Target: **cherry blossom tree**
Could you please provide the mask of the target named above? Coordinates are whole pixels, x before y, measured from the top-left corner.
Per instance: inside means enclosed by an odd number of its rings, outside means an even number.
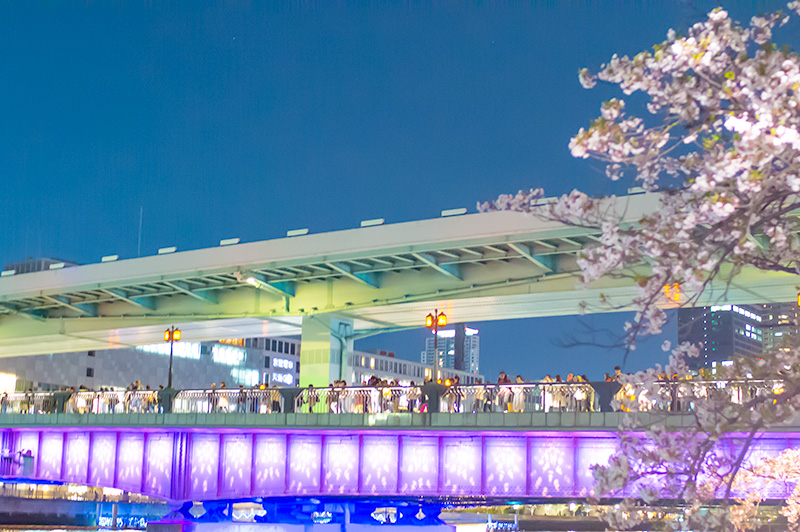
[[[625,97],[603,102],[600,117],[570,140],[572,156],[602,160],[610,180],[627,180],[657,197],[658,209],[630,223],[615,197],[594,198],[578,191],[540,205],[541,189],[522,191],[478,206],[481,210],[504,209],[524,211],[600,234],[598,245],[585,249],[578,258],[582,283],[587,286],[605,276],[629,277],[636,289],[632,302],[636,317],[626,325],[626,339],[631,350],[640,336],[659,333],[666,319],[664,288],[680,286],[681,305],[696,305],[713,298],[723,299],[731,280],[748,268],[800,275],[800,57],[773,42],[773,32],[789,22],[792,12],[800,16],[800,1],[792,1],[786,12],[754,17],[747,26],[737,24],[719,7],[681,36],[671,29],[665,41],[632,57],[614,57],[595,74],[584,68],[578,78],[589,89],[602,82],[618,85]],[[780,470],[794,454],[755,460],[750,447],[765,428],[791,421],[800,408],[800,349],[795,347],[740,361],[719,371],[719,380],[746,378],[768,383],[758,391],[731,387],[692,389],[692,425],[669,431],[663,422],[641,426],[636,416],[629,417],[618,450],[606,466],[595,468],[595,497],[622,499],[606,516],[615,529],[629,529],[640,522],[641,508],[679,500],[685,509],[683,519],[670,523],[673,529],[728,530],[750,526],[770,478],[798,481],[798,474],[780,475]],[[664,376],[690,387],[688,360],[700,354],[697,346],[683,345],[672,351],[669,364],[628,377],[646,394],[655,395],[664,388]],[[800,495],[793,493],[785,500],[789,526],[799,530]],[[634,398],[624,398],[621,407],[635,410]],[[719,444],[733,434],[739,435],[733,444]]]

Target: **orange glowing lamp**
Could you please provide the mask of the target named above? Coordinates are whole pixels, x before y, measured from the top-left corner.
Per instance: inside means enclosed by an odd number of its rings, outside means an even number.
[[[174,328],[169,328],[164,333],[164,342],[181,341],[181,333],[180,329]]]
[[[428,314],[425,320],[425,324],[427,328],[432,328],[434,324],[434,317],[432,314]]]
[[[667,299],[671,301],[680,302],[681,298],[681,285],[678,283],[671,284],[673,285],[668,284],[663,287],[664,294]],[[800,294],[798,297],[800,302]]]
[[[447,322],[447,318],[445,314],[441,313],[438,315],[437,322],[439,327],[441,327],[446,326]]]

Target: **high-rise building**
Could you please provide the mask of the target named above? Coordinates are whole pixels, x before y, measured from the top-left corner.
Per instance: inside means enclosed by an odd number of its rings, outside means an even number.
[[[700,357],[695,363],[695,367],[711,367],[718,363],[742,356],[759,356],[762,351],[762,319],[760,306],[740,305],[720,305],[708,307],[682,308],[678,312],[678,338],[680,343],[687,342],[702,345]]]
[[[447,368],[470,373],[474,375],[479,375],[480,347],[478,330],[459,323],[455,328],[438,330],[438,342],[439,364],[440,368]],[[421,363],[427,365],[434,365],[434,340],[432,336],[426,339],[425,350],[421,352]]]
[[[761,328],[763,332],[763,350],[767,351],[775,349],[786,349],[791,346],[792,340],[796,340],[798,336],[798,317],[800,309],[795,301],[788,303],[774,303],[758,305],[762,317]]]

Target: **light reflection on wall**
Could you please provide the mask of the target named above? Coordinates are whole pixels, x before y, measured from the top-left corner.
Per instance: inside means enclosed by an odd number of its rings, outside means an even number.
[[[220,486],[220,494],[231,498],[248,495],[251,490],[252,439],[249,435],[231,434],[225,434],[223,438],[222,478],[224,483]]]
[[[484,456],[486,473],[486,489],[490,495],[522,495],[526,493],[526,461],[527,457],[526,440],[519,438],[504,438],[492,437],[486,439],[486,451]]]
[[[124,490],[139,493],[142,488],[142,478],[144,458],[144,433],[140,432],[122,432],[119,437],[119,442],[117,478],[115,486]]]
[[[327,436],[325,440],[324,452],[325,474],[323,492],[333,494],[356,494],[358,489],[358,468],[359,440],[357,436]]]
[[[362,489],[365,493],[374,494],[388,494],[395,493],[398,479],[397,473],[398,455],[398,436],[387,436],[365,435],[363,439],[362,453],[363,455],[361,475],[362,479]]]
[[[400,493],[412,493],[427,494],[436,493],[438,488],[439,446],[438,440],[426,437],[402,436],[403,443],[401,452]]]
[[[320,437],[295,435],[289,437],[289,492],[296,494],[319,493],[322,444]]]
[[[478,435],[433,432],[410,434],[399,429],[360,434],[332,430],[313,433],[299,431],[271,432],[230,428],[218,432],[207,429],[152,428],[137,431],[114,429],[4,429],[4,441],[13,442],[15,452],[30,451],[33,459],[26,461],[39,468],[26,471],[18,465],[16,476],[82,483],[120,490],[178,500],[201,500],[302,495],[384,495],[582,497],[589,495],[593,481],[590,466],[607,461],[617,442],[612,435],[592,436],[585,433]],[[788,447],[800,446],[800,436],[783,434],[780,438],[763,438],[756,442],[749,459],[775,455]],[[733,440],[722,443],[732,453],[738,444]],[[779,488],[772,497],[786,496]]]
[[[537,438],[530,441],[530,450],[531,462],[529,470],[533,489],[545,496],[561,497],[573,493],[574,482],[573,469],[573,457],[574,445],[572,438]]]
[[[147,439],[146,463],[147,463],[145,483],[145,491],[149,494],[165,498],[169,497],[172,478],[172,467],[173,445],[174,437],[170,434],[150,434]]]
[[[90,438],[88,432],[72,432],[66,434],[66,451],[65,455],[66,459],[64,477],[66,480],[77,483],[85,483],[87,480],[87,476],[89,460],[89,446]]]
[[[218,481],[218,470],[220,454],[220,436],[215,434],[194,434],[191,439],[190,474],[191,479],[189,497],[196,500],[212,498],[217,495]]]
[[[457,495],[478,495],[481,490],[481,438],[460,437],[462,438],[443,438],[443,456],[444,476],[442,489],[447,493]]]

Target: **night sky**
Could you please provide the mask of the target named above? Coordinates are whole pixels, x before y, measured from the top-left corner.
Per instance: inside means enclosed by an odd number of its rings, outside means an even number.
[[[249,241],[280,237],[289,229],[304,227],[320,232],[357,226],[360,220],[381,217],[390,222],[436,217],[443,208],[469,207],[502,193],[542,185],[550,196],[578,188],[591,193],[624,193],[626,185],[611,185],[598,162],[571,159],[567,147],[570,136],[598,115],[600,101],[617,94],[608,86],[586,92],[576,80],[579,67],[596,68],[614,53],[634,54],[664,39],[668,28],[686,29],[718,2],[650,2],[645,9],[633,2],[557,2],[535,7],[481,6],[378,7],[367,3],[272,10],[248,4],[185,2],[146,8],[135,2],[86,2],[81,6],[25,2],[0,4],[0,102],[0,265],[45,255],[87,264],[111,253],[130,258],[138,254],[140,208],[143,213],[141,253],[146,256],[173,244],[180,250],[213,246],[222,238],[237,237]],[[564,347],[574,330],[620,330],[620,314],[471,324],[481,330],[483,372],[494,379],[500,369],[529,378],[572,371],[598,377],[622,360],[622,353],[593,347]],[[417,360],[427,334],[421,330],[375,337],[357,343],[359,349],[385,348]],[[626,369],[637,369],[664,358],[658,338],[631,355]],[[737,3],[730,11],[741,20],[782,6],[781,2]],[[674,340],[674,324],[665,336]]]

